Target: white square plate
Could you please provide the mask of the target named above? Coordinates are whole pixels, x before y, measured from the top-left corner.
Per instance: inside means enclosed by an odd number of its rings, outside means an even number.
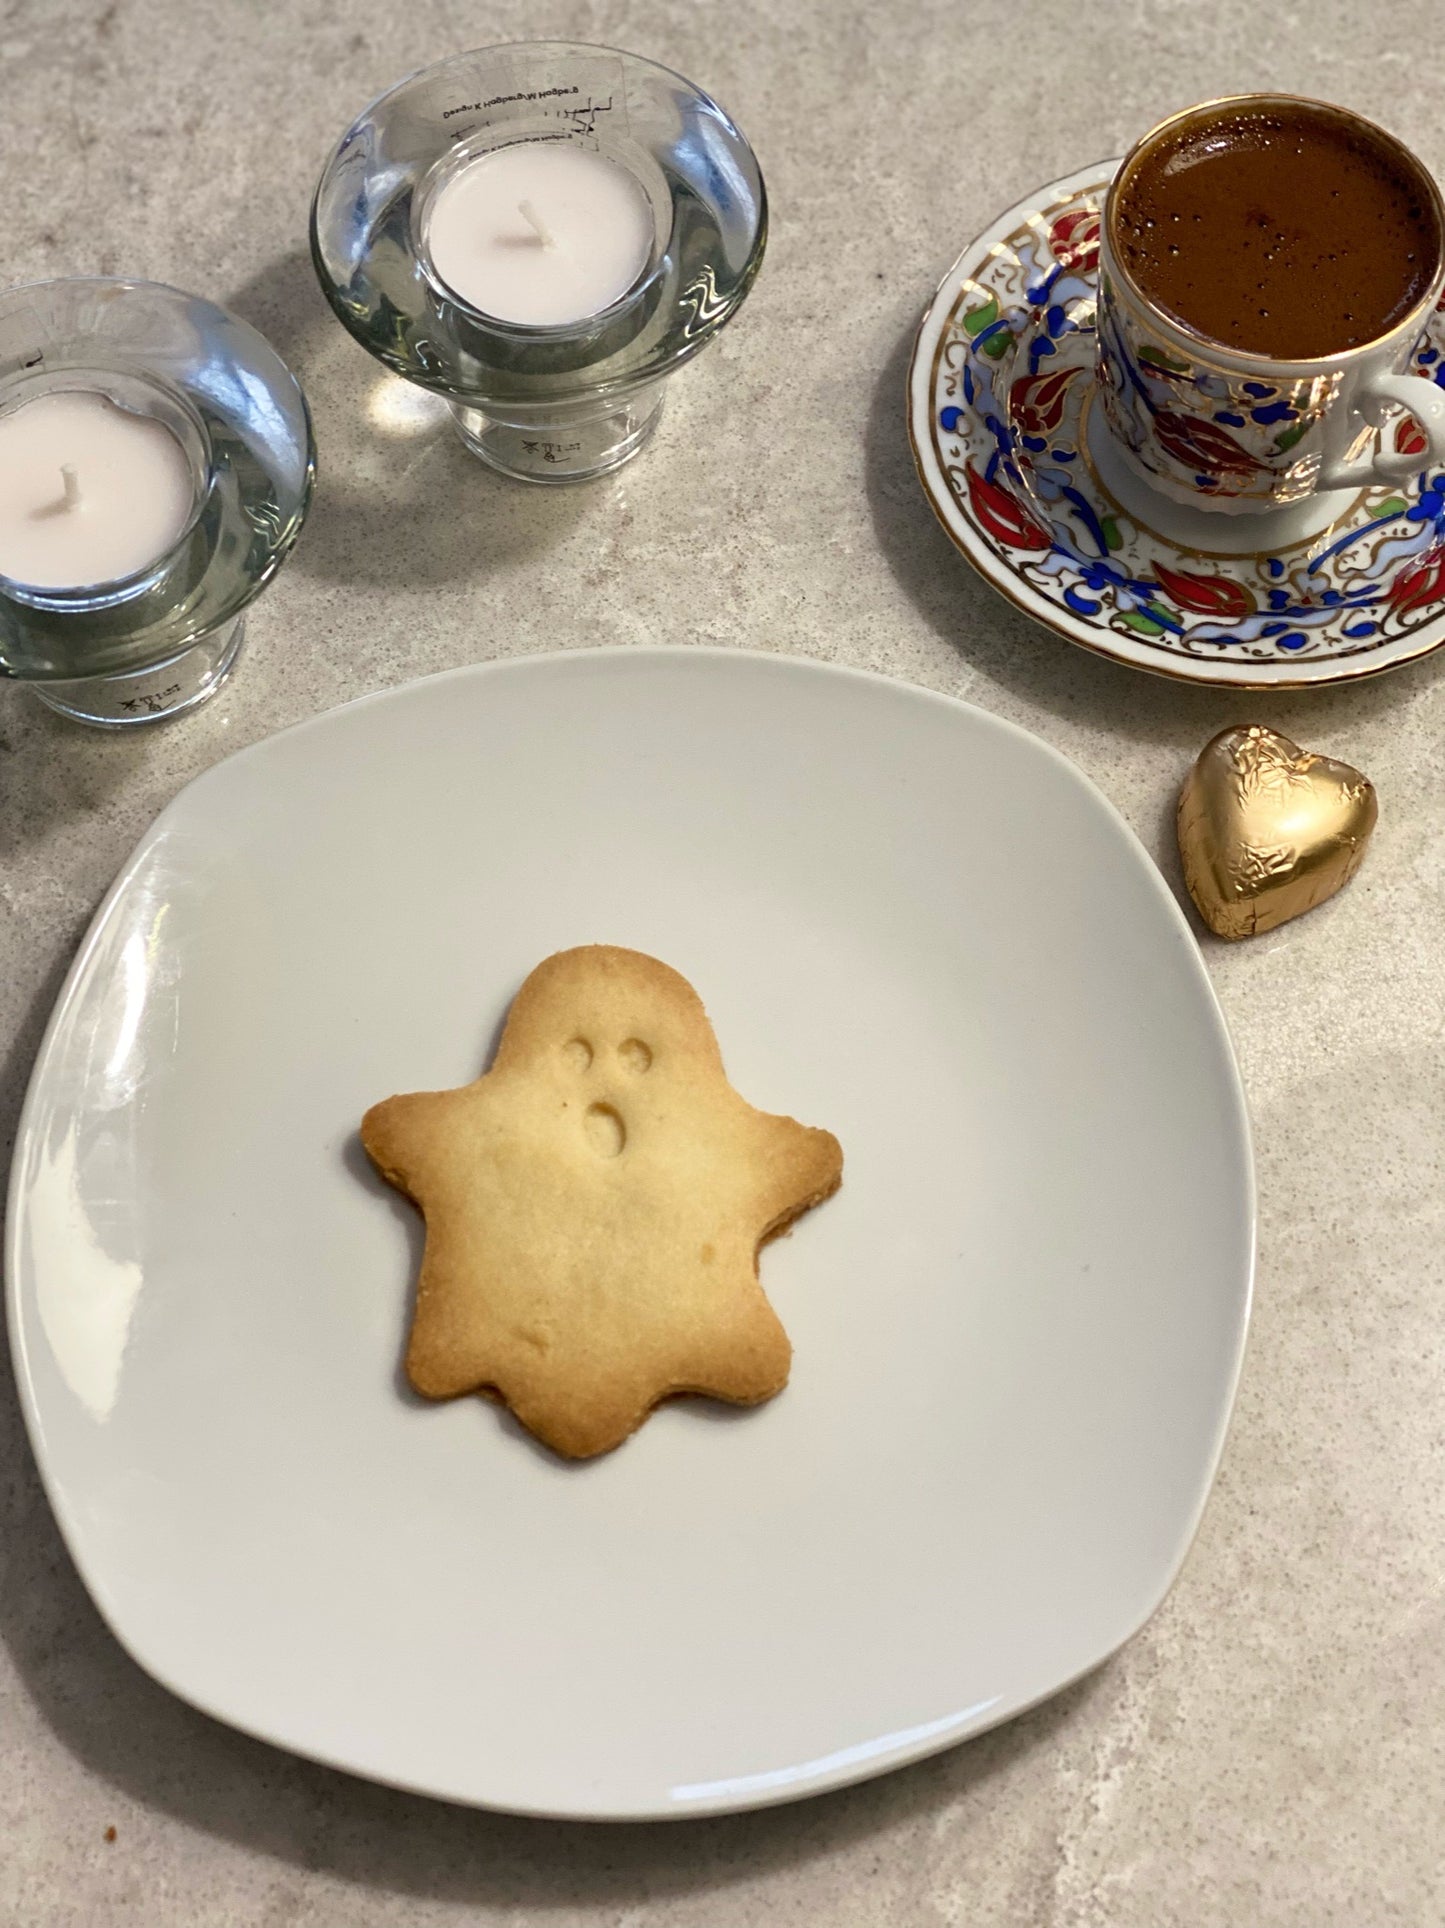
[[[1238,1075],[1194,941],[1157,871],[1100,793],[1054,751],[980,711],[897,683],[797,660],[701,650],[621,650],[481,666],[366,699],[257,745],[200,777],[157,819],[101,909],[62,994],[33,1077],[13,1169],[6,1269],[15,1360],[35,1453],[69,1548],[115,1635],[157,1679],[210,1713],[278,1744],[372,1777],[467,1802],[562,1816],[655,1817],[780,1801],[883,1770],[1001,1721],[1101,1662],[1159,1605],[1192,1539],[1220,1451],[1246,1330],[1253,1248],[1251,1163]],[[479,1397],[434,1407],[409,1396],[398,1374],[420,1228],[364,1163],[355,1128],[372,1100],[477,1076],[514,991],[542,956],[590,940],[649,950],[684,972],[709,1006],[732,1080],[751,1103],[835,1130],[847,1153],[843,1190],[762,1255],[762,1280],[796,1347],[787,1391],[753,1412],[676,1401],[602,1461],[560,1464]]]

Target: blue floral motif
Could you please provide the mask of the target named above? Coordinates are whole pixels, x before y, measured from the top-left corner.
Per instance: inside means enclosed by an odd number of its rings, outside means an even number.
[[[1436,533],[1445,533],[1445,474],[1436,474],[1405,513],[1409,521],[1430,522]]]

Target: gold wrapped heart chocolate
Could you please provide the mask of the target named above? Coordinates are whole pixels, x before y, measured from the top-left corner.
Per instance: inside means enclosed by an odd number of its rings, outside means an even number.
[[[1186,884],[1205,922],[1222,938],[1236,939],[1265,932],[1325,901],[1348,881],[1360,864],[1377,816],[1376,792],[1367,778],[1349,765],[1307,752],[1273,730],[1252,726],[1227,729],[1207,743],[1185,781],[1178,806],[1178,836]]]

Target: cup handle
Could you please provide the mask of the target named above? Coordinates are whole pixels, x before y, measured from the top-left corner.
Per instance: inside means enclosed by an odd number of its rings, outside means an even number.
[[[1323,464],[1318,485],[1326,490],[1402,482],[1427,467],[1445,467],[1445,390],[1427,377],[1381,373],[1367,381],[1361,400],[1363,412],[1383,422],[1387,411],[1395,407],[1406,409],[1419,425],[1425,437],[1425,449],[1412,453],[1386,452],[1382,447],[1358,461]]]

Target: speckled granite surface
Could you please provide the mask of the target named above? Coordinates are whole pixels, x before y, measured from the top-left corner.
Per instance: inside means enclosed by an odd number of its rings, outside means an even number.
[[[45,1013],[97,898],[149,819],[186,779],[235,747],[350,696],[478,657],[607,642],[760,644],[878,668],[975,701],[1033,729],[1077,760],[1118,804],[1177,883],[1169,826],[1178,778],[1210,732],[1257,719],[1365,768],[1380,787],[1382,822],[1362,877],[1334,904],[1254,945],[1206,950],[1237,1039],[1256,1126],[1263,1216],[1257,1316],[1217,1494],[1180,1583],[1150,1628],[1092,1680],[983,1741],[868,1786],[759,1816],[658,1828],[573,1828],[463,1812],[356,1783],[223,1731],[149,1682],[102,1630],[50,1524],[6,1374],[0,1384],[0,1920],[30,1928],[362,1928],[468,1922],[576,1928],[864,1928],[1195,1928],[1195,1924],[1424,1924],[1445,1920],[1445,1237],[1442,965],[1445,961],[1445,654],[1354,690],[1275,700],[1211,695],[1116,669],[1037,631],[973,579],[936,529],[913,480],[900,403],[910,332],[937,276],[973,231],[1037,182],[1119,149],[1152,118],[1192,98],[1270,84],[1337,98],[1385,119],[1445,173],[1445,45],[1433,5],[1279,7],[1121,0],[1066,6],[995,0],[835,9],[822,0],[569,0],[257,5],[0,0],[0,155],[7,280],[83,271],[133,272],[213,293],[265,328],[300,373],[315,407],[324,479],[301,547],[251,621],[249,654],[228,690],[190,721],[127,741],[80,732],[0,686],[0,1129],[7,1151]],[[326,313],[304,253],[308,195],[328,144],[365,100],[407,70],[468,44],[543,34],[618,42],[686,71],[730,106],[760,152],[774,202],[770,259],[741,321],[675,386],[662,432],[621,478],[554,494],[506,486],[472,463],[426,406],[406,411]]]

